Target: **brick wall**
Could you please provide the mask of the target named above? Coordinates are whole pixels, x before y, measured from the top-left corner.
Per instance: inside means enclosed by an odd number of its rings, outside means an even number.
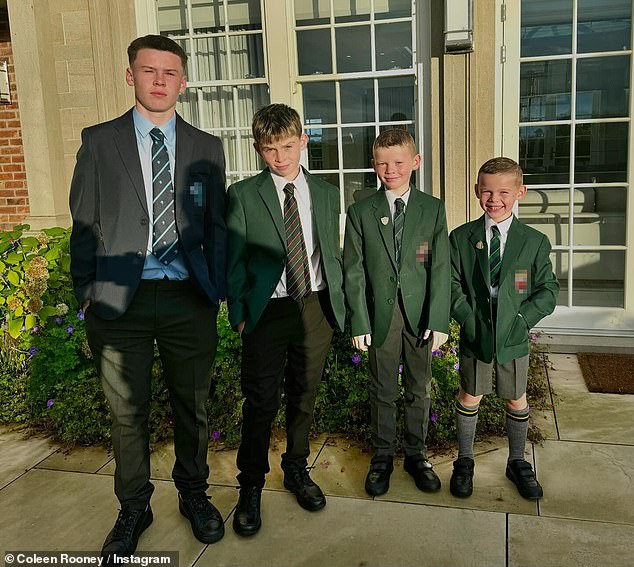
[[[20,117],[15,84],[15,78],[7,9],[0,7],[0,60],[8,60],[8,66],[11,97],[11,104],[0,104],[0,230],[6,230],[11,228],[25,219],[29,212],[29,204],[22,142]]]

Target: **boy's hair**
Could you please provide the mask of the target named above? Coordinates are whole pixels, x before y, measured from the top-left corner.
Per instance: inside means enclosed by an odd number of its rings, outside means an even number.
[[[391,129],[385,130],[378,135],[373,144],[372,150],[374,154],[378,148],[386,148],[394,146],[404,146],[409,148],[413,154],[418,154],[415,142],[410,133],[406,130],[401,128],[396,127]]]
[[[252,131],[255,141],[258,145],[270,143],[270,142],[281,138],[294,137],[301,137],[303,131],[301,121],[299,115],[296,110],[284,104],[278,103],[274,103],[262,108],[255,113],[252,123]]]
[[[178,56],[181,60],[183,71],[186,72],[187,66],[187,61],[188,57],[180,45],[173,40],[167,37],[159,35],[148,35],[139,37],[132,41],[127,50],[130,67],[134,62],[140,49],[152,49],[160,51],[164,51],[172,53]]]
[[[522,185],[523,175],[523,171],[517,162],[507,157],[495,157],[485,162],[480,168],[478,172],[477,181],[479,183],[481,173],[482,174],[514,174],[517,179],[518,185]]]

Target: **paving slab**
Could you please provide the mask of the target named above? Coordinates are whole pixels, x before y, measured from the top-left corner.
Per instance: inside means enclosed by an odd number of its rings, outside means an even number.
[[[0,438],[0,489],[12,482],[21,475],[57,450],[60,446],[43,436],[34,435],[26,429],[15,427],[5,427]]]
[[[634,492],[634,446],[614,445],[557,441],[545,441],[543,446],[535,446],[536,468],[539,480],[544,488],[544,497],[540,503],[540,515],[630,524],[634,524],[634,509],[631,496]]]
[[[112,452],[103,447],[96,446],[94,447],[85,447],[61,448],[38,464],[37,468],[74,472],[95,473],[113,459]]]
[[[591,393],[586,387],[576,355],[549,354],[552,366],[548,371],[551,387],[556,394],[555,405],[555,414],[561,440],[582,441],[634,445],[634,395]]]
[[[330,497],[325,509],[314,514],[301,509],[289,495],[274,491],[264,491],[262,503],[263,526],[258,534],[250,538],[241,538],[228,529],[223,541],[206,549],[195,566],[234,567],[256,566],[261,567],[314,566],[343,567],[357,566],[370,567],[425,565],[456,567],[473,566],[501,567],[505,565],[505,515],[487,512],[432,507],[346,498]]]
[[[33,469],[0,492],[0,550],[37,550],[47,551],[62,550],[99,551],[107,534],[113,525],[117,514],[118,504],[113,493],[112,478],[99,475],[38,469]],[[142,536],[138,547],[139,551],[163,551],[176,550],[180,552],[181,565],[190,565],[201,552],[205,546],[193,537],[188,521],[178,512],[176,492],[171,482],[155,481],[156,489],[152,499],[154,522]],[[226,519],[235,504],[235,490],[228,488],[214,488],[210,490],[214,503]]]
[[[631,564],[634,556],[634,526],[556,518],[537,518],[511,514],[508,521],[509,527],[509,567],[624,567]]]

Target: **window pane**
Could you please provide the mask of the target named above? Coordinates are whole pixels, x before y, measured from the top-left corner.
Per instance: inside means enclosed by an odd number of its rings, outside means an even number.
[[[187,78],[191,80],[193,76],[193,63],[191,55],[190,45],[190,41],[187,39],[175,39],[174,41],[179,44],[186,54],[188,58],[187,63],[187,68],[186,72]]]
[[[377,25],[375,29],[376,51],[376,66],[377,70],[412,68],[412,45],[411,22],[404,22],[402,23],[396,23]]]
[[[362,26],[360,27],[350,27],[336,28],[335,32],[336,40],[337,66],[337,72],[342,73],[371,71],[371,53],[370,26]]]
[[[260,0],[232,0],[227,3],[229,26],[229,30],[236,31],[262,29],[262,20],[260,6]]]
[[[407,17],[411,17],[411,12],[412,4],[411,0],[374,0],[375,19],[398,18]]]
[[[341,117],[342,123],[351,123],[372,122],[375,120],[374,101],[374,89],[373,80],[368,79],[366,80],[360,80],[342,81],[340,85],[341,111]]]
[[[336,124],[336,107],[335,86],[335,82],[324,82],[322,83],[309,83],[302,86],[303,92],[304,114],[304,119],[307,124]]]
[[[309,141],[308,147],[309,165],[309,170],[338,169],[339,165],[337,141],[337,128],[330,129],[312,128],[307,130]]]
[[[342,128],[343,167],[347,169],[371,168],[372,150],[372,146],[375,136],[375,131],[373,126],[368,127],[364,127]]]
[[[359,21],[366,21],[370,19],[371,7],[371,0],[357,0],[353,2],[335,2],[334,5],[335,23]]]
[[[573,305],[580,306],[593,306],[622,308],[624,304],[624,281],[625,251],[598,251],[594,252],[577,251],[573,253]]]
[[[601,51],[617,51],[630,49],[631,43],[631,24],[632,4],[631,0],[578,0],[578,51],[583,53]]]
[[[627,204],[626,199],[627,188],[603,187],[583,188],[575,190],[574,239],[574,245],[625,245],[626,228],[625,217]],[[580,203],[577,199],[583,199]]]
[[[237,119],[239,125],[250,129],[253,116],[257,111],[270,103],[270,98],[268,86],[263,84],[258,84],[254,85],[246,85],[234,87],[237,91],[238,98]],[[247,137],[251,136],[249,129]],[[250,143],[254,140],[250,139]]]
[[[332,73],[332,63],[330,33],[330,29],[320,29],[314,30],[297,31],[297,38],[298,60],[299,74],[304,75]]]
[[[378,83],[379,97],[379,121],[405,120],[413,120],[415,116],[414,105],[414,77],[412,76],[392,78],[379,79]]]
[[[567,245],[569,241],[569,211],[570,193],[569,189],[535,189],[529,188],[524,198],[518,203],[519,209],[519,218],[521,222],[528,225],[545,234],[549,238],[551,245]]]
[[[203,93],[202,122],[208,128],[214,128],[226,126],[234,126],[233,100],[232,87],[206,87],[202,89]]]
[[[350,173],[344,174],[344,180],[345,200],[344,207],[346,212],[350,205],[356,201],[371,195],[377,190],[377,178],[375,172],[365,172],[363,173]]]
[[[575,155],[575,182],[611,182],[626,181],[627,175],[628,139],[628,123],[595,123],[593,124],[578,124],[576,128]]]
[[[523,0],[521,4],[521,57],[564,54],[571,53],[572,43],[572,0]]]
[[[157,11],[159,27],[163,35],[184,35],[188,33],[187,6],[186,0],[158,0],[157,5]]]
[[[333,185],[338,188],[339,188],[339,174],[337,173],[317,173],[319,174],[315,174],[315,176]]]
[[[570,119],[571,67],[571,60],[560,61],[521,62],[520,92],[520,122],[555,120]]]
[[[197,88],[187,88],[185,92],[179,96],[177,104],[177,111],[185,121],[197,127],[200,127],[198,108]]]
[[[225,20],[224,13],[224,9],[222,0],[192,0],[192,14],[194,33],[207,33],[224,31]]]
[[[558,305],[568,305],[568,284],[567,280],[568,274],[568,267],[569,253],[562,251],[556,251],[551,253],[550,257],[553,268],[553,271],[559,281],[560,287],[560,291],[556,303]]]
[[[577,118],[628,117],[629,110],[630,56],[610,57],[584,59],[577,60]]]
[[[198,73],[198,81],[229,79],[227,66],[226,41],[224,37],[215,37],[211,38],[195,39],[196,58]]]
[[[264,77],[265,73],[263,46],[262,34],[250,34],[244,35],[230,36],[232,75],[232,79],[248,79]]]
[[[330,20],[330,0],[296,0],[294,1],[296,23],[298,26],[303,25],[308,25],[327,24]]]
[[[528,184],[569,183],[570,151],[570,127],[566,125],[558,125],[556,126],[533,126],[520,128],[519,153],[519,162],[524,172],[524,182]]]

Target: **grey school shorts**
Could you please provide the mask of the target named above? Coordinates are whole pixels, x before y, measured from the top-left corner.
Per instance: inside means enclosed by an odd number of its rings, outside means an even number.
[[[495,366],[496,374],[496,392],[503,400],[516,400],[526,393],[529,359],[528,355],[516,359],[504,364],[498,364],[496,360],[490,363],[486,363],[472,357],[460,355],[460,376],[462,389],[467,393],[473,396],[478,396],[491,393],[493,389],[493,371]]]

